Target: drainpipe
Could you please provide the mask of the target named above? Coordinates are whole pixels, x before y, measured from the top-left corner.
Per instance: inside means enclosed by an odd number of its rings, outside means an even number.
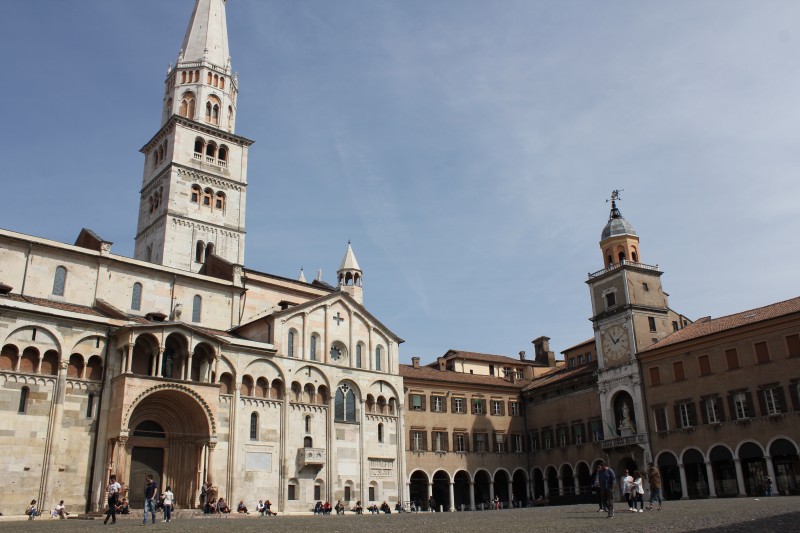
[[[29,243],[29,248],[24,269],[21,290],[19,295],[24,296],[25,289],[27,276],[28,267],[32,250],[33,242]]]

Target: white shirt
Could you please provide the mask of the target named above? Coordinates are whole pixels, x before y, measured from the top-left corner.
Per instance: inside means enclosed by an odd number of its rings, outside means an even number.
[[[623,493],[630,493],[632,488],[631,486],[633,483],[633,477],[629,475],[623,477],[622,481],[623,485]]]

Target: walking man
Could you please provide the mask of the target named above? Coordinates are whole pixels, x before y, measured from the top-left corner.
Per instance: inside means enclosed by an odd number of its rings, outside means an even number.
[[[608,513],[607,517],[611,519],[614,515],[614,498],[613,491],[616,480],[616,476],[613,470],[606,464],[602,462],[603,469],[598,475],[602,500],[605,504]]]
[[[157,485],[152,474],[147,474],[147,483],[145,488],[144,516],[142,525],[146,525],[148,512],[150,512],[152,519],[152,524],[156,524],[156,507]]]
[[[104,525],[108,523],[110,517],[112,521],[112,525],[116,523],[116,511],[118,494],[121,490],[121,486],[117,481],[115,475],[111,475],[109,479],[109,483],[107,487],[107,498],[108,508],[104,522]]]
[[[648,510],[653,510],[653,501],[657,500],[659,505],[658,510],[662,510],[662,482],[660,472],[654,463],[650,463],[648,470],[648,480],[650,488],[650,498]]]

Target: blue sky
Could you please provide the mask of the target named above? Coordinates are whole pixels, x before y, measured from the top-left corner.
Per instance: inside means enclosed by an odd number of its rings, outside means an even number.
[[[660,265],[672,308],[693,318],[724,315],[800,295],[799,201],[800,191],[800,2],[658,2],[420,1],[359,1],[229,0],[227,12],[232,64],[241,77],[237,133],[256,141],[249,154],[246,266],[293,278],[303,266],[309,279],[319,267],[331,284],[349,238],[365,275],[365,305],[406,342],[401,348],[403,362],[416,355],[428,362],[451,348],[510,355],[531,350],[530,340],[546,334],[557,352],[592,336],[586,275],[602,267],[598,241],[610,209],[605,200],[613,189],[624,189],[621,211],[641,236],[641,260]],[[113,252],[131,256],[143,162],[138,149],[158,130],[166,65],[175,61],[192,8],[193,0],[84,0],[77,2],[33,0],[4,4],[0,30],[4,61],[4,127],[0,136],[4,198],[0,227],[71,243],[85,225],[114,243]]]

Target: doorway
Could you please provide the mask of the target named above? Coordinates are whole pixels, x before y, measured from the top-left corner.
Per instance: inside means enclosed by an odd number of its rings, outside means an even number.
[[[164,459],[164,452],[163,448],[142,447],[134,447],[132,451],[129,491],[128,495],[130,506],[134,508],[142,508],[144,505],[144,498],[146,482],[146,475],[152,474],[160,491],[164,489],[161,486],[161,481]]]

